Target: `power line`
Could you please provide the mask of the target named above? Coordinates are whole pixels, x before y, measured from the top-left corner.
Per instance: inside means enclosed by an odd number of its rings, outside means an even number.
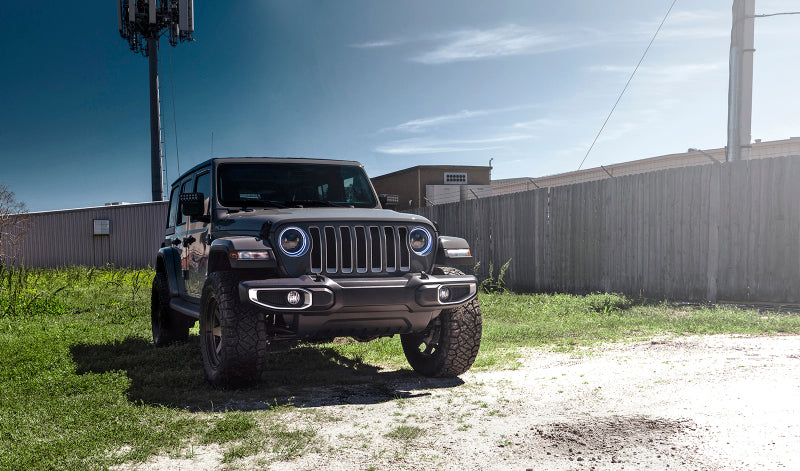
[[[781,12],[783,13],[762,14],[753,15],[753,18],[771,17],[775,16],[790,15],[796,15],[800,14],[800,12]]]
[[[677,0],[673,0],[671,5],[654,34],[636,66],[617,99],[597,134],[578,168],[579,171],[596,143],[617,106],[632,80],[639,68],[649,50],[674,6]]]

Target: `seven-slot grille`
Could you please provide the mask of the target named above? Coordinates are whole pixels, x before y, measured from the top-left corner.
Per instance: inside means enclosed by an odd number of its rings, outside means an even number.
[[[410,271],[410,255],[407,243],[408,227],[399,225],[320,225],[307,228],[311,239],[310,262],[311,272],[323,274],[368,274],[406,272]]]

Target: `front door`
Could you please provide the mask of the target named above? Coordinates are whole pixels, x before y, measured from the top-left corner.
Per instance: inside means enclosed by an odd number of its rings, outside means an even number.
[[[189,297],[197,299],[201,297],[203,287],[207,274],[207,266],[210,243],[209,237],[211,225],[206,221],[189,218],[186,231],[183,239],[185,259],[185,268],[186,292]],[[209,170],[204,171],[200,170],[195,180],[194,192],[203,194],[205,201],[205,214],[209,216],[210,208],[211,184],[211,174]]]

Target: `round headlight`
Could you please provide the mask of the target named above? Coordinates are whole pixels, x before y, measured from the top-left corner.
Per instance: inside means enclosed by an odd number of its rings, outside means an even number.
[[[289,256],[296,257],[303,255],[306,251],[308,247],[308,238],[304,231],[296,227],[289,227],[280,232],[279,238],[279,244],[282,251]]]
[[[429,231],[422,227],[416,227],[409,232],[408,241],[410,247],[413,252],[418,255],[425,255],[430,252],[433,244],[433,240]]]

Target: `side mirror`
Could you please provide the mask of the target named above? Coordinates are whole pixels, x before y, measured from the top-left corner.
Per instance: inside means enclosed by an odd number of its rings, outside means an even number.
[[[379,201],[382,207],[386,209],[393,209],[397,207],[399,202],[399,196],[391,194],[379,194]]]
[[[196,219],[204,215],[205,208],[204,207],[204,197],[203,193],[182,193],[179,197],[181,212],[182,215],[192,217]]]

